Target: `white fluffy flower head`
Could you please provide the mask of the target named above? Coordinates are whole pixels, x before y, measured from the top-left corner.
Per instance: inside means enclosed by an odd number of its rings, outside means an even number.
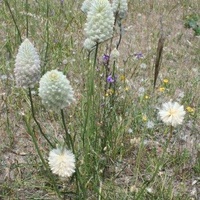
[[[184,117],[185,113],[186,113],[183,106],[176,102],[169,101],[171,102],[164,103],[158,113],[162,121],[168,125],[174,126],[174,127],[178,125],[182,124]]]
[[[112,7],[112,9],[115,14],[118,13],[119,18],[121,18],[121,19],[125,18],[128,8],[128,5],[127,0],[113,0]]]
[[[50,167],[53,173],[58,175],[62,177],[70,177],[75,171],[75,158],[74,154],[70,151],[64,148],[61,148],[57,147],[56,149],[52,149],[49,154],[48,161]]]
[[[87,16],[87,20],[85,28],[86,36],[91,40],[95,42],[102,42],[112,37],[113,32],[114,18],[114,14],[113,14],[111,6],[108,0],[93,0],[91,3],[91,7],[88,12]]]
[[[30,43],[29,39],[25,39],[22,43],[19,48],[18,53],[16,57],[15,64],[14,72],[16,81],[16,85],[19,87],[28,88],[28,87],[32,88],[38,82],[40,78],[40,61],[39,56],[35,48],[31,42]]]
[[[69,81],[63,73],[57,70],[51,70],[53,71],[48,71],[47,73],[43,75],[39,83],[39,96],[41,97],[43,104],[50,108],[57,110],[63,109],[64,108],[69,105],[69,104],[75,100],[74,97],[74,92],[71,86]]]

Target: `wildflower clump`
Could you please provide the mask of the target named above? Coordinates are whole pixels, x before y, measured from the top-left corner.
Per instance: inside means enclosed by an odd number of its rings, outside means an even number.
[[[127,0],[113,0],[112,7],[112,9],[115,15],[117,14],[117,16],[121,19],[122,19],[126,17],[126,14],[128,9],[128,5]]]
[[[162,121],[168,125],[170,125],[174,127],[178,125],[182,124],[184,117],[185,113],[186,113],[183,106],[176,102],[175,102],[169,101],[171,102],[164,103],[159,111],[159,115]]]
[[[97,43],[103,42],[104,41],[112,37],[113,32],[114,20],[114,14],[113,14],[111,6],[108,0],[94,0],[91,2],[91,6],[87,14],[87,19],[85,29],[86,36],[91,40]]]
[[[20,46],[16,57],[15,64],[14,72],[15,76],[16,84],[18,87],[28,88],[29,87],[31,88],[39,81],[41,73],[40,70],[40,61],[39,56],[35,48],[31,42],[30,43],[29,39],[25,39]]]
[[[71,86],[69,81],[63,73],[57,70],[51,70],[53,71],[49,71],[45,74],[44,74],[39,83],[39,96],[41,97],[43,104],[50,108],[57,110],[65,108],[68,105],[75,100],[74,97],[74,92]]]
[[[63,148],[57,147],[56,149],[52,149],[49,154],[48,161],[50,167],[53,173],[58,175],[62,177],[70,177],[75,171],[75,157],[73,153],[65,148]]]

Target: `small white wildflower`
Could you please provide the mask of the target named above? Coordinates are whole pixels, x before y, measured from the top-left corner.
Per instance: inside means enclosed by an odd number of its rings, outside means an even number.
[[[58,110],[65,108],[68,105],[75,100],[74,97],[74,92],[71,86],[69,81],[63,73],[58,71],[59,70],[51,70],[53,71],[48,71],[47,73],[43,75],[39,83],[39,96],[41,97],[43,104],[53,109]]]
[[[130,127],[128,130],[129,135],[130,134],[134,133],[133,132],[133,131]]]
[[[33,45],[29,40],[30,39],[25,39],[22,43],[19,48],[18,53],[16,57],[15,64],[14,72],[17,86],[20,87],[28,88],[28,87],[32,88],[38,82],[40,78],[40,61],[39,56],[36,50]]]
[[[61,148],[57,147],[56,149],[52,149],[49,154],[48,161],[50,167],[53,173],[58,175],[62,177],[70,177],[75,171],[75,158],[74,154],[70,151],[64,148]]]
[[[147,121],[146,125],[148,129],[152,129],[154,126],[155,125],[153,121]]]
[[[153,193],[153,189],[148,187],[147,189],[146,187],[147,192],[152,193]]]
[[[91,7],[88,12],[87,16],[87,20],[85,28],[86,37],[93,41],[99,43],[104,41],[112,37],[113,32],[114,18],[114,14],[113,14],[111,6],[108,0],[93,0],[91,4]]]
[[[141,63],[140,68],[142,69],[146,69],[147,67],[148,66],[144,63]]]
[[[140,87],[138,90],[138,94],[139,96],[143,96],[145,91],[145,88],[144,87]]]
[[[184,117],[185,113],[186,113],[182,105],[178,104],[180,103],[169,101],[171,102],[164,103],[158,113],[162,121],[168,125],[176,126],[180,124],[182,124]]]
[[[65,58],[62,62],[63,65],[66,65],[68,62],[67,58],[66,60]]]
[[[111,51],[110,58],[114,61],[115,61],[119,58],[120,54],[118,50],[115,48]]]

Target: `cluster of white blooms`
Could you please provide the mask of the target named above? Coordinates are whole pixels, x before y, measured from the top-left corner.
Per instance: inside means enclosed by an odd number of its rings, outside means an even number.
[[[70,177],[75,171],[75,158],[74,154],[70,151],[63,147],[62,148],[58,147],[56,149],[52,149],[49,154],[48,161],[50,167],[53,173],[58,175],[62,177]]]
[[[96,43],[99,43],[104,41],[112,37],[113,32],[114,18],[114,14],[113,14],[111,5],[108,0],[94,0],[91,2],[91,6],[88,12],[87,13],[87,19],[85,28],[85,32],[87,37],[88,38]]]
[[[176,102],[169,101],[171,102],[164,103],[158,113],[162,121],[168,125],[170,125],[174,127],[180,124],[182,124],[184,117],[185,113],[186,113],[183,106]]]
[[[43,104],[50,108],[57,110],[63,109],[64,108],[68,105],[75,100],[74,97],[74,92],[71,86],[69,81],[63,73],[58,71],[59,70],[51,70],[53,71],[48,71],[47,73],[43,75],[39,83],[39,96],[41,97]]]
[[[31,88],[39,81],[41,73],[40,70],[40,61],[39,56],[35,48],[31,42],[30,43],[29,39],[25,39],[22,43],[19,48],[18,53],[16,57],[15,64],[14,72],[16,81],[16,85],[19,87],[27,88],[29,87]]]
[[[125,17],[128,9],[128,5],[127,0],[113,0],[112,5],[112,9],[115,15],[117,13],[120,19],[126,18]]]

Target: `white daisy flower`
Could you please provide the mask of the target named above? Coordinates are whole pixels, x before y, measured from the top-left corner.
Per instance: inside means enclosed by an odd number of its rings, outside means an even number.
[[[183,106],[176,102],[174,102],[170,101],[170,102],[165,103],[162,105],[162,109],[159,110],[159,113],[158,113],[162,121],[168,125],[176,126],[180,124],[182,124],[184,117],[185,113],[186,113]]]

